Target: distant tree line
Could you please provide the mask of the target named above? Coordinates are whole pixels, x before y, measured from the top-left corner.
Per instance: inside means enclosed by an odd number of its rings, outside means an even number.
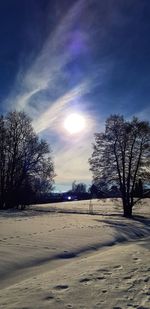
[[[121,198],[121,192],[119,188],[119,186],[115,185],[108,186],[108,184],[101,181],[100,182],[95,184],[93,181],[93,184],[89,187],[89,191],[91,195],[91,198]],[[135,188],[133,194],[133,195],[136,199],[137,197],[141,199],[142,198],[146,197],[150,197],[150,190],[144,186],[144,185],[141,179],[140,178],[137,182],[136,180]]]
[[[79,199],[88,199],[89,197],[89,195],[87,191],[86,184],[82,182],[77,183],[76,181],[73,181],[72,185],[72,189],[69,192],[75,195],[77,198],[77,199],[81,200]]]
[[[65,192],[61,194],[60,195],[61,201],[65,201],[70,200],[70,201],[77,200],[85,200],[90,198],[90,196],[86,189],[86,184],[82,182],[76,183],[78,182],[74,181],[72,183],[72,188],[66,192]]]
[[[49,147],[45,140],[40,140],[36,133],[34,131],[32,127],[30,118],[23,112],[15,112],[7,113],[6,117],[0,115],[0,208],[2,209],[18,207],[21,205],[21,207],[34,201],[35,202],[40,194],[51,191],[54,180],[54,167]]]

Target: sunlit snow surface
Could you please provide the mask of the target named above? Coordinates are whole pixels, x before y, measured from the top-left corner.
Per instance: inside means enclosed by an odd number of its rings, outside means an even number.
[[[92,200],[92,207],[90,201],[81,201],[33,206],[28,210],[21,212],[0,212],[0,285],[2,292],[0,295],[0,308],[11,308],[15,309],[32,308],[104,308],[110,309],[119,308],[123,309],[128,308],[149,308],[150,293],[149,286],[149,276],[150,272],[149,261],[149,238],[150,234],[149,209],[150,200],[146,199],[139,205],[135,209],[134,214],[136,215],[134,220],[125,219],[121,216],[122,210],[119,200],[107,200]]]

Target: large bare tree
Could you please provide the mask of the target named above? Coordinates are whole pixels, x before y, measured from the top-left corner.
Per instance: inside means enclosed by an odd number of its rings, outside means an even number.
[[[90,169],[93,174],[93,181],[96,185],[102,180],[108,184],[118,184],[121,193],[123,205],[124,216],[128,217],[132,217],[132,208],[136,201],[134,197],[135,186],[139,179],[146,183],[150,183],[150,124],[145,121],[141,121],[137,118],[134,118],[130,121],[125,121],[123,116],[113,115],[106,120],[105,133],[95,133],[95,142],[93,146],[93,152],[91,158],[89,159]]]
[[[21,203],[26,202],[33,191],[37,190],[37,182],[39,191],[40,189],[40,184],[43,191],[43,184],[50,189],[52,189],[54,174],[54,165],[51,156],[51,152],[48,145],[44,140],[40,140],[33,130],[30,118],[23,112],[15,112],[17,111],[9,113],[6,117],[0,117],[0,207],[5,208],[17,206]]]

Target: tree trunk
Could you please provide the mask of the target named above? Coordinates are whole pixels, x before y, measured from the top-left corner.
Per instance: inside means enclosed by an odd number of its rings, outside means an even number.
[[[123,213],[124,217],[131,218],[132,216],[132,206],[128,203],[127,199],[123,197],[122,199],[123,205]]]

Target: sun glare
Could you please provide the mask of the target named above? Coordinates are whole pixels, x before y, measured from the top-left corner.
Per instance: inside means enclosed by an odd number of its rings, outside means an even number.
[[[64,124],[65,129],[71,134],[73,134],[77,133],[81,131],[85,128],[85,121],[84,117],[78,114],[74,114],[76,113],[72,114],[71,114],[65,119]]]

